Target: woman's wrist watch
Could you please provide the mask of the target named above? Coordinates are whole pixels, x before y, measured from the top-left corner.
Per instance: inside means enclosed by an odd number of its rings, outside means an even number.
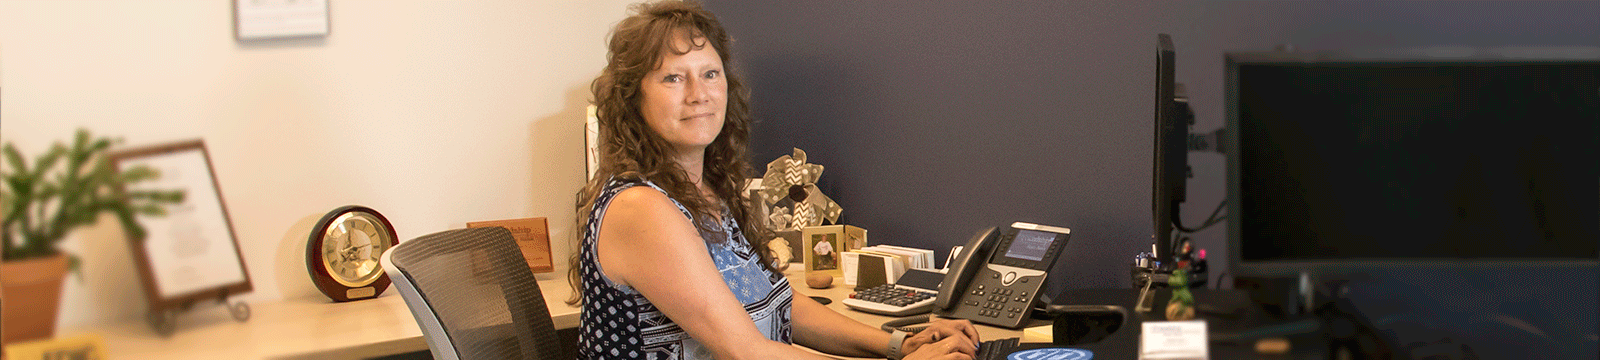
[[[892,360],[900,360],[905,354],[902,353],[902,346],[908,334],[909,333],[897,329],[892,332],[888,345],[888,350],[887,359]]]

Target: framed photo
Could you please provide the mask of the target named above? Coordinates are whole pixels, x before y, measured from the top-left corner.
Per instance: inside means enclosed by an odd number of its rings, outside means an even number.
[[[186,196],[184,202],[167,207],[167,215],[157,217],[138,215],[136,220],[147,229],[145,238],[129,238],[152,312],[184,307],[198,300],[219,300],[230,295],[252,291],[252,286],[203,140],[190,141],[119,151],[109,155],[110,163],[118,170],[139,166],[146,166],[159,172],[159,178],[128,185],[124,191],[151,190],[182,190]]]
[[[842,276],[842,259],[840,254],[842,247],[841,240],[837,233],[803,231],[802,236],[805,255],[803,263],[805,271],[808,275],[812,273],[826,273],[836,276]]]
[[[803,257],[804,268],[807,273],[821,272],[830,274],[834,276],[843,276],[841,253],[862,248],[866,242],[866,230],[858,227],[847,225],[828,225],[803,228],[800,232],[800,237],[804,253]]]

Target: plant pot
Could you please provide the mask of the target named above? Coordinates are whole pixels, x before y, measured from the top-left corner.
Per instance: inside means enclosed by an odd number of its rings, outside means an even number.
[[[68,267],[68,259],[66,255],[57,255],[49,257],[30,259],[0,263],[0,293],[3,297],[3,306],[0,311],[0,343],[8,344],[15,342],[48,338],[53,336],[59,307],[63,281]]]

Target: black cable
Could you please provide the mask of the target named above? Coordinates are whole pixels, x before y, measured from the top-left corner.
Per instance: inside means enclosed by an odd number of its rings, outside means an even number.
[[[1198,227],[1193,229],[1185,227],[1182,222],[1182,218],[1177,210],[1175,206],[1172,218],[1176,229],[1185,233],[1192,233],[1200,231],[1215,225],[1226,219],[1225,215],[1220,217],[1217,215],[1224,209],[1226,204],[1226,200],[1222,200],[1219,204],[1203,223]]]
[[[886,332],[890,332],[894,330],[898,330],[914,334],[925,329],[931,325],[914,326],[931,322],[931,316],[914,316],[888,321],[881,325],[879,328]]]

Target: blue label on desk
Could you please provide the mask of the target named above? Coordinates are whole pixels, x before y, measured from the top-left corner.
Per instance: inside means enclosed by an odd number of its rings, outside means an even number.
[[[1011,354],[1006,358],[1009,360],[1089,360],[1093,359],[1093,353],[1087,350],[1071,348],[1043,348],[1041,349],[1033,349],[1015,352]]]

